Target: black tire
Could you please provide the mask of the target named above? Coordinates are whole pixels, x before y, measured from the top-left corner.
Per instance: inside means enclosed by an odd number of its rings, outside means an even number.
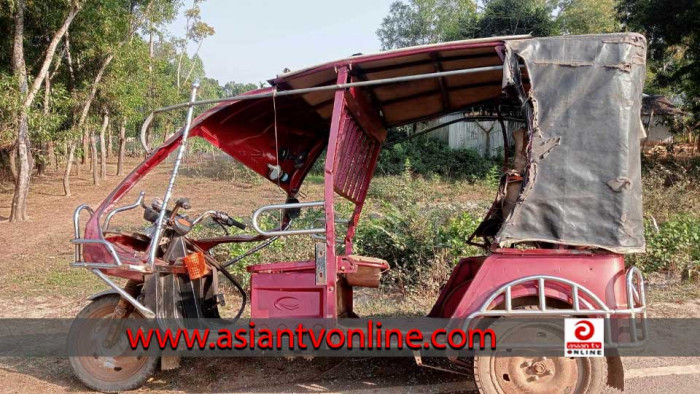
[[[500,357],[496,355],[474,356],[474,381],[480,393],[485,394],[497,394],[521,392],[543,393],[564,392],[572,394],[599,393],[605,389],[608,377],[608,365],[605,357],[574,358],[562,357]],[[554,327],[550,324],[525,323],[510,328],[506,334],[511,333],[515,336],[523,335],[524,330],[535,330],[557,336],[563,336],[560,329]],[[529,306],[522,306],[515,309],[534,309]]]
[[[154,374],[159,358],[146,356],[134,357],[104,357],[72,355],[69,360],[74,373],[78,379],[91,389],[102,392],[119,392],[139,388]],[[69,354],[85,354],[88,349],[94,349],[101,345],[90,341],[89,334],[94,325],[85,324],[86,319],[95,319],[110,318],[116,306],[120,299],[119,295],[111,294],[99,298],[91,302],[77,315],[77,319],[72,325],[69,332],[69,346],[83,347],[79,350],[74,348]],[[133,311],[128,319],[145,319],[138,311]]]

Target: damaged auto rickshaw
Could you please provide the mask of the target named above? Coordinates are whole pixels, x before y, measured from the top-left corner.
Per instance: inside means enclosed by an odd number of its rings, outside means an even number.
[[[353,288],[376,287],[389,264],[378,256],[360,256],[353,253],[354,236],[381,148],[386,145],[387,129],[439,117],[484,104],[511,103],[520,106],[528,128],[508,135],[504,128],[505,147],[514,146],[494,204],[473,236],[463,242],[484,246],[485,256],[461,258],[444,286],[428,317],[476,320],[486,317],[535,316],[623,317],[633,327],[626,332],[627,343],[633,345],[645,339],[646,306],[641,271],[625,267],[624,254],[644,252],[639,139],[644,132],[640,118],[646,47],[645,39],[637,34],[616,34],[538,38],[523,36],[487,38],[434,44],[356,56],[287,73],[269,81],[271,86],[226,99],[196,101],[196,86],[189,102],[154,111],[145,122],[141,139],[149,154],[96,209],[83,204],[75,210],[75,267],[86,268],[109,286],[109,290],[93,296],[78,317],[112,319],[202,319],[219,317],[218,273],[222,274],[239,290],[242,301],[235,318],[239,317],[248,303],[251,318],[339,318],[353,315]],[[283,190],[288,200],[258,208],[247,226],[220,210],[226,207],[202,207],[184,197],[173,201],[173,188],[190,137],[200,137]],[[495,356],[477,356],[472,367],[479,390],[486,393],[537,391],[597,392],[606,384],[622,388],[623,374],[620,358],[542,358],[513,363]],[[209,250],[225,243],[250,243],[254,252],[285,236],[316,236],[315,258],[305,261],[287,261],[249,266],[250,288],[245,290]],[[161,361],[155,357],[97,357],[74,355],[70,362],[77,376],[91,388],[113,392],[143,385]],[[133,204],[118,206],[121,200],[144,176],[173,152],[177,154],[163,199],[145,205],[143,192]],[[154,114],[187,109],[187,125],[160,147],[150,150],[143,136]],[[299,201],[299,192],[308,172],[325,151],[323,201]],[[123,211],[140,209],[149,227],[145,232],[129,233],[110,228],[110,221]],[[208,218],[226,228],[235,226],[246,233],[197,239],[189,233]],[[301,209],[321,209],[325,220],[317,228],[294,228],[294,219]],[[277,229],[264,229],[258,220],[266,212],[284,212]],[[343,200],[355,206],[350,217],[340,224],[333,203]],[[617,327],[606,322],[606,346],[616,347]],[[194,119],[193,106],[217,104]],[[89,335],[76,329],[70,334],[90,346]],[[119,286],[110,277],[127,279],[126,286]],[[80,225],[81,214],[88,212],[86,225]],[[161,360],[171,368],[178,360]]]

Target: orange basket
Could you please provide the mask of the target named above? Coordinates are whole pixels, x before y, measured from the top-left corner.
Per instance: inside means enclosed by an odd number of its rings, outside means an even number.
[[[190,279],[198,279],[204,276],[208,273],[208,270],[203,252],[199,251],[188,255],[183,258],[183,261],[187,269]]]

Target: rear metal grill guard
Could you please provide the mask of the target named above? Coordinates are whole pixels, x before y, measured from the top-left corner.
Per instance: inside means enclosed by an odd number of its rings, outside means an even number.
[[[605,318],[605,340],[606,346],[619,348],[626,347],[641,346],[647,339],[647,321],[646,302],[643,277],[641,272],[637,267],[632,267],[627,270],[625,279],[626,289],[626,308],[620,309],[611,309],[594,293],[585,287],[567,279],[546,275],[535,275],[522,278],[512,281],[502,286],[491,295],[482,305],[479,310],[467,316],[471,327],[478,318],[491,317],[513,317],[560,316],[592,316]],[[572,302],[572,308],[566,309],[554,309],[547,308],[546,301],[545,284],[553,282],[566,285],[570,290],[570,298]],[[526,284],[536,284],[538,301],[537,309],[521,310],[513,309],[512,289],[516,286],[520,286]],[[630,325],[630,342],[613,342],[610,318],[614,316],[628,317]],[[489,309],[494,302],[503,295],[503,309]],[[641,319],[641,339],[638,332],[637,321],[639,315]]]

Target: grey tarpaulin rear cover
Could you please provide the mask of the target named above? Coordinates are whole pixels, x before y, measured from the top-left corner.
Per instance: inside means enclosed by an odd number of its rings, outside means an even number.
[[[539,38],[506,42],[503,88],[515,88],[525,105],[529,127],[528,164],[521,193],[515,208],[505,221],[496,239],[501,244],[523,241],[544,241],[562,244],[594,246],[619,253],[643,252],[645,247],[641,193],[640,136],[644,133],[640,118],[645,67],[646,41],[640,34],[617,34]],[[531,85],[529,92],[523,91],[519,63],[525,64]]]

